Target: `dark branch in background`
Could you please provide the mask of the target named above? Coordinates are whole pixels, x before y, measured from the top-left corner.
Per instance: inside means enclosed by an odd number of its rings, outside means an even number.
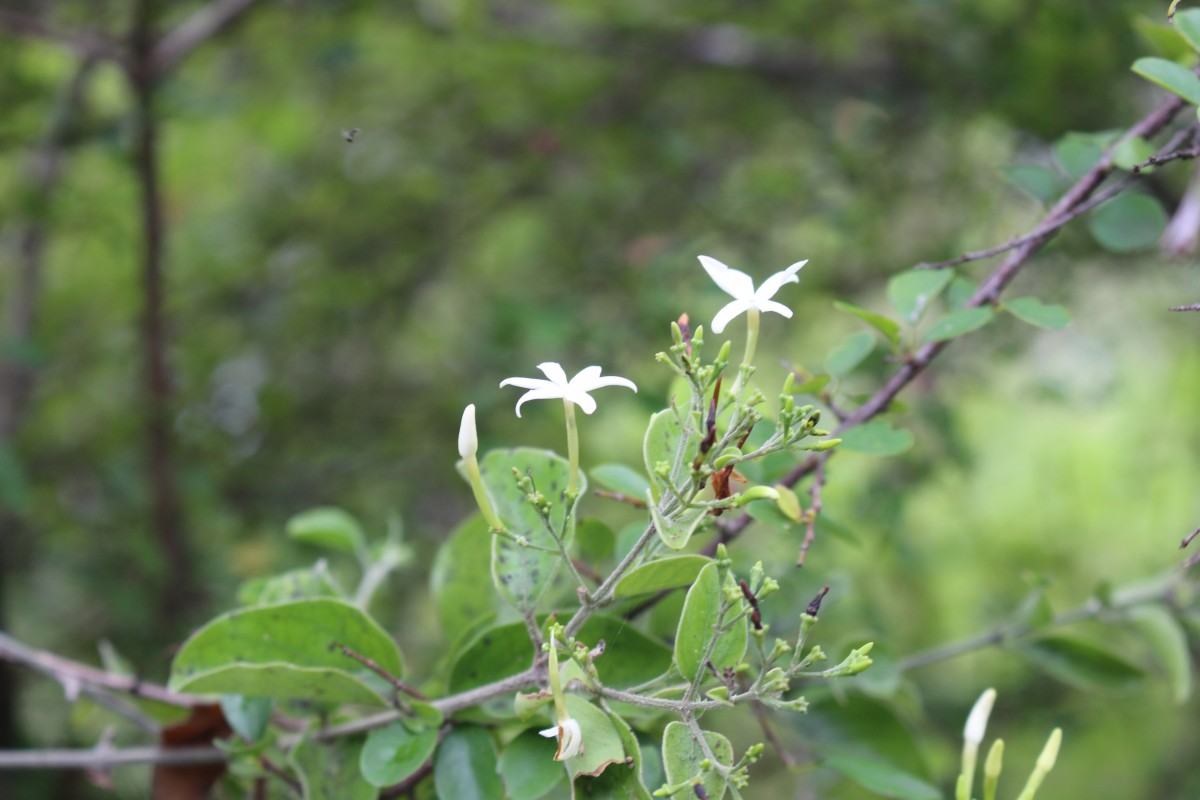
[[[222,31],[259,0],[216,0],[193,14],[159,40],[151,56],[151,69],[158,74],[162,74],[172,69],[194,49]]]
[[[6,10],[0,10],[0,32],[5,32],[19,37],[40,39],[63,45],[72,50],[84,60],[111,60],[124,63],[125,55],[117,44],[103,36],[87,33],[62,31],[40,19]]]
[[[1114,146],[1108,149],[1096,164],[1069,189],[1049,211],[1035,231],[1045,231],[1013,249],[1008,258],[991,274],[966,303],[966,308],[997,304],[1003,290],[1016,276],[1022,267],[1052,238],[1058,227],[1055,223],[1071,214],[1090,197],[1113,169]],[[835,436],[872,419],[885,411],[898,394],[914,380],[953,340],[943,340],[922,346],[862,405],[853,411],[834,431]],[[1151,137],[1163,130],[1186,104],[1182,99],[1172,96],[1130,128],[1119,141],[1132,137]],[[735,520],[717,523],[719,532],[703,549],[706,554],[713,554],[718,544],[727,542],[737,537],[753,520],[747,513]],[[811,456],[786,474],[778,484],[791,487],[812,473],[835,453],[836,449]]]
[[[141,284],[142,297],[141,344],[146,397],[146,458],[147,482],[151,488],[154,535],[165,561],[166,574],[160,589],[160,620],[166,629],[174,626],[199,595],[177,487],[173,461],[172,408],[173,392],[168,360],[168,327],[165,305],[165,227],[158,157],[159,122],[156,113],[156,92],[160,77],[154,69],[156,1],[138,0],[130,40],[131,59],[128,73],[135,99],[134,167],[139,193],[140,234],[142,239]]]
[[[36,381],[36,370],[28,355],[33,345],[40,303],[46,234],[52,197],[59,183],[66,141],[83,98],[84,88],[96,62],[89,58],[82,62],[60,91],[39,142],[34,147],[28,165],[29,186],[25,200],[27,219],[17,238],[17,251],[5,315],[7,329],[4,334],[10,345],[7,356],[0,354],[0,449],[15,450],[12,443],[21,427]],[[0,596],[0,628],[5,628],[7,617],[8,576],[16,572],[14,550],[23,538],[26,523],[19,508],[8,508],[0,504]],[[17,717],[17,676],[9,664],[3,662],[0,666],[0,748],[12,748],[20,745]],[[0,777],[0,794],[5,794],[4,779]]]
[[[1130,176],[1124,178],[1057,218],[1047,217],[1040,226],[1030,233],[1011,240],[1004,244],[978,251],[970,252],[949,260],[918,265],[919,269],[944,269],[999,255],[1044,237],[1064,226],[1073,220],[1119,194],[1133,184],[1146,168],[1161,165],[1176,160],[1188,160],[1200,156],[1200,149],[1190,148],[1179,150],[1174,149],[1188,139],[1194,137],[1196,132],[1192,127],[1179,132],[1164,149],[1169,151],[1160,156],[1155,156],[1132,167]]]

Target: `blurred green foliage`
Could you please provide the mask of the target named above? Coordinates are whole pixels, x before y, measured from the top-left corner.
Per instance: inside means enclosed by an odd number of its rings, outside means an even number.
[[[477,0],[424,0],[411,4],[295,1],[257,6],[235,32],[203,45],[161,89],[174,424],[188,535],[209,597],[185,619],[161,620],[146,587],[163,581],[164,560],[150,533],[143,449],[135,188],[129,162],[130,96],[115,66],[98,66],[70,138],[63,182],[45,209],[31,208],[27,160],[76,59],[55,43],[9,39],[0,54],[0,294],[12,296],[21,226],[30,213],[47,214],[48,248],[34,340],[0,345],[36,368],[36,392],[12,442],[0,452],[0,500],[20,523],[5,536],[5,629],[36,645],[91,661],[95,641],[108,639],[155,679],[165,675],[168,645],[149,631],[185,633],[227,605],[242,581],[314,560],[317,552],[284,537],[285,520],[311,505],[352,508],[376,539],[397,510],[419,555],[378,605],[420,675],[422,652],[441,637],[422,585],[433,550],[470,508],[470,495],[452,468],[460,409],[476,402],[483,444],[560,447],[557,415],[538,412],[518,421],[497,382],[549,359],[630,376],[643,391],[609,398],[603,416],[581,424],[587,461],[635,463],[640,432],[670,384],[651,353],[668,345],[668,323],[687,311],[696,325],[724,301],[694,260],[703,251],[761,277],[805,257],[794,324],[764,319],[762,385],[772,385],[790,362],[815,368],[860,325],[830,307],[835,298],[882,310],[887,276],[914,264],[1002,241],[1036,221],[1039,204],[1007,186],[1001,172],[1016,162],[1052,164],[1050,143],[1066,132],[1120,129],[1156,94],[1127,71],[1141,50],[1129,21],[1144,5],[1132,1],[843,2],[482,3]],[[1197,523],[1200,371],[1193,318],[1167,317],[1162,308],[1194,299],[1198,274],[1142,255],[1107,256],[1080,230],[1068,230],[1016,289],[1071,307],[1074,324],[1064,331],[1036,331],[1008,317],[959,343],[905,399],[916,445],[898,458],[840,455],[831,467],[824,508],[853,538],[824,534],[769,608],[787,618],[830,582],[821,625],[844,642],[876,640],[893,659],[994,627],[1042,577],[1055,609],[1080,604],[1101,580],[1121,584],[1171,567],[1177,538]],[[786,742],[853,741],[942,786],[949,785],[964,710],[985,685],[1001,688],[993,725],[1007,738],[1013,763],[1032,763],[1049,727],[1063,725],[1067,740],[1046,796],[1178,799],[1195,795],[1195,702],[1174,708],[1162,681],[1117,694],[1078,692],[995,650],[896,676],[897,685],[828,696],[784,733]],[[67,718],[52,687],[22,674],[19,717],[30,744],[92,743],[105,719],[84,709]],[[795,777],[769,756],[756,773],[755,796],[788,795],[797,780],[824,798],[870,796],[824,770]],[[66,26],[123,28],[126,3],[50,2],[48,12]],[[747,562],[798,548],[761,528],[746,535]],[[890,369],[878,350],[845,383],[867,394]],[[1151,184],[1159,198],[1178,197],[1185,175],[1176,169]],[[144,773],[117,775],[128,797],[144,792]],[[730,730],[739,751],[758,731]]]

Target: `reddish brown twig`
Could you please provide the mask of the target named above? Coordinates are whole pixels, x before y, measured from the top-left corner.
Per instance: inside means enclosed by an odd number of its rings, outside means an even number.
[[[399,678],[393,675],[373,660],[358,653],[349,647],[336,642],[331,645],[337,648],[346,656],[356,661],[386,680],[397,690],[414,698],[421,701],[429,700],[425,695],[412,687]]]

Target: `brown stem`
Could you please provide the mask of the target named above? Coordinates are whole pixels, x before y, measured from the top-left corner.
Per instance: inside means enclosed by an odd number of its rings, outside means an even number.
[[[132,62],[128,73],[135,98],[134,168],[138,185],[142,243],[142,300],[141,339],[146,399],[146,466],[148,483],[151,489],[153,530],[167,570],[160,597],[163,624],[169,624],[179,619],[198,597],[173,464],[172,390],[169,366],[164,284],[166,223],[164,218],[158,154],[159,127],[155,106],[158,77],[154,69],[154,26],[157,8],[155,0],[139,0],[135,8],[135,22],[131,36]]]
[[[390,683],[396,690],[421,701],[429,699],[422,693],[409,685],[399,678],[393,675],[372,659],[358,653],[347,646],[334,643],[344,655],[356,661],[372,671]]]

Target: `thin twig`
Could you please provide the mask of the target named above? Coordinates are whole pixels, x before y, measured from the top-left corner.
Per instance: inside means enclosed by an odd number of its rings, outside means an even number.
[[[821,497],[826,477],[825,472],[826,461],[822,460],[815,469],[813,482],[810,488],[811,505],[807,513],[808,518],[805,535],[795,565],[803,568],[807,553],[815,538],[815,525],[823,507]]]
[[[629,496],[619,492],[600,489],[596,489],[593,493],[599,497],[612,500],[629,505],[635,508],[643,509],[647,508],[646,501],[635,497]]]
[[[425,695],[389,672],[371,658],[361,655],[349,647],[338,643],[333,643],[344,655],[358,662],[390,683],[396,690],[421,701],[429,700]]]
[[[1172,306],[1169,310],[1177,312],[1196,311],[1200,311],[1200,303],[1193,304],[1173,307]]]
[[[135,764],[188,765],[219,763],[227,760],[227,754],[218,748],[207,746],[197,746],[173,748],[148,746],[117,749],[57,749],[0,751],[0,770],[13,769],[93,769]]]
[[[285,784],[294,792],[298,794],[302,793],[303,789],[300,782],[287,771],[266,756],[264,755],[259,758],[260,764],[264,770]]]
[[[153,700],[177,707],[190,707],[206,704],[207,700],[197,696],[172,692],[163,687],[126,676],[113,675],[88,665],[73,661],[51,653],[32,648],[0,631],[0,658],[30,667],[64,684],[89,685]]]
[[[1119,194],[1133,184],[1145,168],[1162,165],[1171,161],[1192,159],[1200,155],[1200,150],[1193,148],[1175,150],[1183,141],[1195,135],[1194,129],[1188,128],[1177,133],[1166,147],[1171,151],[1159,156],[1154,156],[1132,167],[1129,175],[1098,193],[1088,201],[1080,204],[1071,210],[1052,219],[1048,217],[1044,223],[1031,232],[1011,240],[1004,244],[982,250],[970,252],[948,260],[920,264],[915,268],[937,270],[952,267],[1002,254],[1046,236]]]

